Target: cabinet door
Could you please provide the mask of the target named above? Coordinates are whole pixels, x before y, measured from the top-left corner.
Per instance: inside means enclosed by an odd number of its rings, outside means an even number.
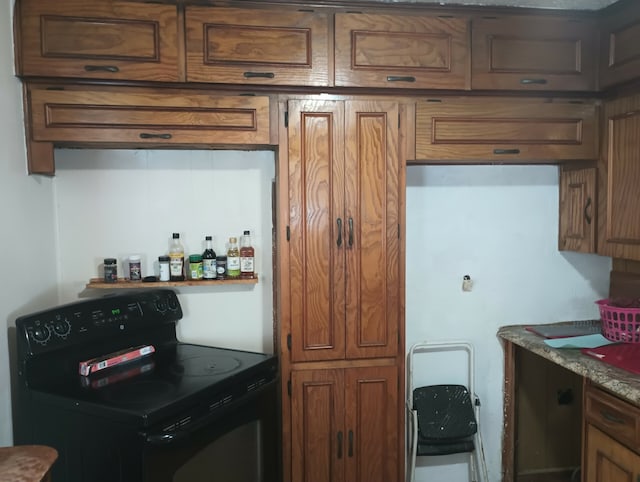
[[[636,2],[621,2],[619,6],[609,10],[601,25],[600,70],[600,88],[606,88],[624,82],[640,79],[640,4]]]
[[[599,206],[598,219],[604,223],[604,230],[599,230],[603,237],[602,241],[598,240],[598,253],[608,256],[634,260],[640,260],[640,189],[640,151],[637,146],[640,141],[640,95],[609,101],[605,106],[605,116],[607,132],[605,139],[607,144],[604,156],[604,163],[599,170]]]
[[[476,17],[472,21],[472,89],[509,90],[593,91],[596,87],[596,63],[597,41],[595,20],[570,17],[502,16]]]
[[[345,461],[347,457],[347,447],[344,430],[344,370],[304,370],[291,372],[291,383],[292,451],[290,460],[292,465],[292,480],[298,482],[345,482]]]
[[[346,302],[347,358],[365,358],[395,356],[398,350],[399,308],[400,304],[399,257],[399,176],[400,164],[398,148],[398,107],[396,103],[379,101],[355,101],[346,103],[345,184],[345,235],[347,295]]]
[[[180,81],[178,62],[178,23],[176,6],[151,3],[128,2],[105,0],[70,0],[62,2],[39,0],[22,0],[16,3],[20,45],[18,63],[18,74],[23,76],[66,77],[118,80],[140,80],[170,82]]]
[[[586,425],[586,449],[584,455],[586,469],[585,482],[635,482],[640,479],[640,456],[596,428],[590,424]]]
[[[347,242],[345,238],[344,193],[345,188],[344,167],[344,106],[342,102],[302,100],[289,102],[288,152],[289,164],[290,285],[291,289],[291,361],[343,359],[345,355],[345,247]]]
[[[295,10],[241,9],[204,6],[186,6],[187,81],[239,84],[298,85],[329,86],[328,56],[329,52],[328,15],[310,10],[299,11]]]
[[[559,194],[560,200],[559,223],[559,249],[589,253],[595,253],[596,222],[595,217],[597,210],[595,193],[597,180],[595,168],[572,169],[562,167],[560,171],[560,179]]]
[[[86,144],[120,146],[185,146],[209,144],[232,145],[269,145],[269,98],[265,96],[213,96],[208,94],[177,90],[156,90],[135,88],[69,87],[61,90],[57,85],[52,91],[45,86],[33,85],[28,91],[32,141],[50,141],[60,145],[82,145]]]
[[[509,99],[507,103],[504,98],[434,98],[418,102],[416,109],[416,157],[418,161],[427,160],[433,163],[461,163],[512,162],[545,163],[567,160],[597,159],[597,105],[589,101],[580,102],[555,100],[550,101],[531,99]]]
[[[345,371],[346,395],[346,472],[346,480],[356,482],[387,482],[399,479],[398,466],[400,459],[397,437],[405,431],[397,429],[400,425],[398,418],[398,377],[397,368],[393,366],[382,366],[380,367],[354,368]]]
[[[468,20],[464,18],[412,15],[380,15],[353,13],[338,13],[335,17],[335,86],[461,89],[469,88],[468,64],[469,58],[468,31]]]

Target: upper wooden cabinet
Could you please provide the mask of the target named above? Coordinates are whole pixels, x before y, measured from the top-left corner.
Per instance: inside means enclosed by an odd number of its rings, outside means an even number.
[[[560,198],[559,223],[559,250],[565,250],[589,253],[596,253],[596,215],[597,211],[596,196],[597,175],[595,167],[573,169],[569,167],[561,167],[560,172],[559,194]]]
[[[597,46],[597,27],[594,19],[567,17],[533,16],[503,16],[477,17],[472,20],[472,89],[507,90],[592,91],[596,90]]]
[[[151,3],[87,0],[46,1],[40,0],[17,0],[16,11],[17,73],[22,76],[67,77],[88,79],[135,80],[173,82],[181,80],[178,64],[178,16],[176,6]]]
[[[592,101],[568,101],[560,100],[505,98],[481,98],[443,97],[419,100],[416,109],[416,160],[434,163],[485,163],[490,162],[513,163],[553,163],[562,160],[597,159],[597,107]]]
[[[598,253],[607,256],[635,260],[640,260],[640,191],[638,181],[640,177],[640,150],[638,146],[640,139],[640,95],[613,100],[605,103],[604,112],[605,131],[602,137],[605,143],[601,163],[598,170],[599,175],[598,192],[599,190],[598,216],[599,222]]]
[[[329,86],[329,18],[327,14],[304,10],[283,10],[226,8],[205,6],[186,6],[187,81],[210,83]]]
[[[138,88],[86,86],[61,88],[36,85],[28,88],[27,92],[31,140],[38,142],[47,141],[62,145],[93,144],[111,146],[129,146],[134,145],[152,147],[172,146],[260,144],[265,145],[270,144],[269,115],[269,96],[213,95],[209,92],[194,92],[175,90]]]
[[[469,89],[469,62],[468,19],[464,17],[425,15],[382,15],[359,13],[338,13],[335,17],[335,85],[354,87],[391,87],[425,89]]]
[[[600,69],[600,87],[604,88],[627,81],[640,79],[640,4],[636,1],[626,1],[612,7],[606,14],[601,24]]]

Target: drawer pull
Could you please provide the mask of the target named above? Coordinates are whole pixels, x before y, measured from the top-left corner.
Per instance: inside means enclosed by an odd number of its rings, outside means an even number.
[[[337,247],[341,247],[342,243],[342,220],[341,218],[337,218],[337,223],[338,237],[336,242],[337,246]]]
[[[496,155],[515,155],[520,154],[520,150],[518,149],[494,149],[493,153]]]
[[[243,76],[246,78],[262,78],[273,79],[275,76],[275,74],[270,72],[244,72]]]
[[[528,79],[530,78],[524,78],[526,79],[521,79],[520,82],[523,85],[533,85],[531,84],[543,85],[547,84],[547,80],[546,79],[538,78]]]
[[[619,424],[625,424],[625,421],[622,419],[605,410],[601,410],[600,412],[603,418],[608,421],[612,423]]]
[[[416,81],[415,77],[411,76],[387,76],[387,81],[390,82],[414,82]]]
[[[119,72],[119,68],[116,66],[112,66],[104,65],[106,66],[94,65],[84,65],[84,70],[88,72],[98,72],[96,71],[115,73]]]
[[[172,135],[168,133],[161,134],[143,133],[142,133],[138,136],[142,139],[171,139]]]
[[[588,197],[584,208],[584,217],[588,225],[590,225],[592,221],[592,217],[589,213],[592,202],[592,201],[591,197]]]

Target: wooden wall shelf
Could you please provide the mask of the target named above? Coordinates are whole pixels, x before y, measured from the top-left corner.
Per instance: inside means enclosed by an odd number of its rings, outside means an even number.
[[[240,284],[258,284],[258,277],[256,274],[252,279],[242,279],[238,278],[221,280],[193,280],[161,282],[160,281],[152,282],[131,281],[125,278],[118,278],[117,283],[107,283],[101,278],[91,278],[85,288],[98,289],[150,289],[168,287],[203,286],[218,286]]]

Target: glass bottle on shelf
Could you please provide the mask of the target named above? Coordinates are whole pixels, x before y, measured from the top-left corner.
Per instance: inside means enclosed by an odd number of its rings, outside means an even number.
[[[216,254],[213,249],[212,240],[212,236],[205,236],[205,250],[202,255],[203,265],[203,278],[206,280],[212,280],[217,278]]]
[[[251,244],[250,230],[245,230],[241,239],[240,256],[240,277],[246,279],[254,278],[254,249]]]
[[[240,254],[237,239],[236,237],[229,237],[229,245],[227,253],[227,278],[238,278],[240,275]]]
[[[169,254],[170,260],[170,281],[182,281],[185,279],[184,274],[184,248],[181,242],[179,233],[173,233]]]

